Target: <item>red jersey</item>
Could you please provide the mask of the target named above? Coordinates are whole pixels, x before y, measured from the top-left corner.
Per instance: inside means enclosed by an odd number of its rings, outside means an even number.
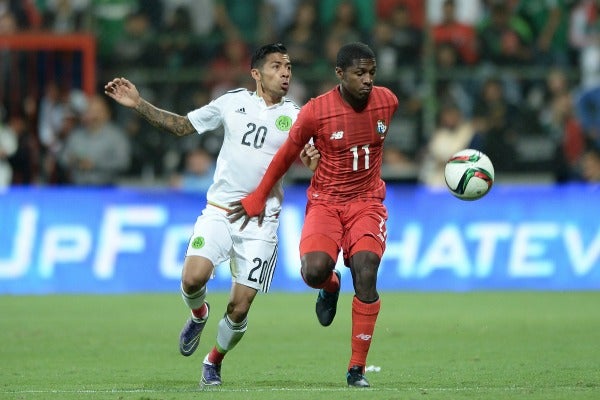
[[[321,155],[320,161],[307,191],[308,199],[312,201],[343,202],[360,199],[385,199],[385,184],[381,177],[381,169],[383,158],[383,146],[393,115],[398,107],[398,99],[388,88],[374,86],[365,109],[357,112],[343,100],[338,86],[332,90],[316,98],[310,100],[301,110],[289,133],[289,140],[301,147],[311,139]]]

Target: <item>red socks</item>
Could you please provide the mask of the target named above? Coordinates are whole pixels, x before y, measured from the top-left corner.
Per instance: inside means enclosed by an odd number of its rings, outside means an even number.
[[[213,364],[221,364],[224,358],[226,353],[222,353],[218,351],[216,345],[207,356],[208,361]]]
[[[208,313],[208,308],[205,302],[201,307],[200,307],[196,309],[192,310],[192,315],[196,318],[201,319],[205,319]]]
[[[351,344],[352,354],[349,364],[349,368],[356,365],[366,367],[366,360],[369,350],[376,322],[380,309],[380,301],[379,299],[373,303],[363,303],[355,296],[352,303],[352,333]]]
[[[326,292],[333,293],[337,291],[341,283],[339,279],[338,278],[337,274],[332,271],[332,272],[328,280],[323,284],[323,288]]]

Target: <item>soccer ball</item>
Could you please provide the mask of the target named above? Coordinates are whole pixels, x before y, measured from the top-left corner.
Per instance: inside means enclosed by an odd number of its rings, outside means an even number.
[[[472,149],[464,149],[454,154],[447,162],[445,166],[445,181],[451,193],[458,198],[462,200],[475,200],[479,199],[488,193],[491,188],[494,181],[494,167],[489,157],[480,151]]]

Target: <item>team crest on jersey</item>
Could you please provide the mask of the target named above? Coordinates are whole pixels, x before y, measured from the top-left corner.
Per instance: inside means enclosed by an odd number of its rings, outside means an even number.
[[[199,249],[203,247],[205,243],[205,239],[203,237],[199,236],[200,237],[196,237],[192,242],[192,247],[195,249]]]
[[[281,131],[289,131],[292,125],[292,120],[289,116],[285,115],[281,115],[276,119],[275,124],[277,128]]]
[[[377,120],[377,124],[376,129],[378,134],[383,137],[386,134],[388,126],[386,124],[384,120],[380,119],[381,120]]]

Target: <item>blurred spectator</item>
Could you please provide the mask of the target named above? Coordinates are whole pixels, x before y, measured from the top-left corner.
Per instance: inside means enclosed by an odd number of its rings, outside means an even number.
[[[577,117],[581,123],[585,136],[590,144],[595,147],[600,147],[600,85],[594,87],[584,88],[577,94],[575,106]]]
[[[315,61],[313,68],[314,74],[317,76],[325,76],[335,70],[337,56],[337,52],[345,42],[341,37],[334,35],[328,35],[324,37],[324,41],[322,45],[320,56]],[[330,82],[330,79],[326,78],[326,82]]]
[[[160,30],[160,29],[163,24],[166,13],[165,9],[168,4],[179,3],[179,0],[137,0],[136,6],[133,12],[142,13],[147,17],[152,30],[156,32]],[[202,4],[204,1],[197,0],[198,3]]]
[[[18,140],[17,133],[9,126],[2,123],[2,119],[0,119],[0,188],[4,188],[11,185],[13,172],[9,159],[17,150],[18,146]]]
[[[37,170],[39,163],[38,157],[39,151],[33,127],[25,117],[19,114],[15,114],[9,120],[9,125],[16,135],[17,139],[17,149],[8,159],[13,171],[12,180],[12,185],[28,185],[36,183],[37,174]]]
[[[44,155],[42,162],[45,183],[56,185],[66,185],[71,183],[71,179],[70,172],[66,166],[60,162],[61,155],[65,148],[68,139],[72,132],[80,126],[81,120],[80,114],[73,109],[68,107],[63,114],[61,124],[58,129],[56,139],[52,146]]]
[[[440,111],[436,128],[428,142],[425,150],[421,157],[421,165],[419,173],[419,181],[430,187],[439,188],[445,187],[444,171],[446,162],[455,153],[459,151],[470,147],[475,134],[475,129],[471,121],[465,119],[459,107],[453,104],[444,104]]]
[[[590,87],[600,84],[600,6],[596,0],[579,0],[571,11],[569,19],[569,42],[572,47],[577,53],[577,63],[581,72],[581,83],[583,87]]]
[[[3,12],[0,7],[0,35],[6,35],[15,34],[19,32],[19,27],[17,17],[14,12],[8,9]],[[0,5],[1,8],[1,2]]]
[[[297,69],[302,73],[307,71],[313,64],[319,53],[320,45],[323,40],[317,16],[316,8],[313,2],[303,2],[298,7],[291,24],[286,30],[283,36],[283,42],[292,58],[294,73]]]
[[[460,24],[462,24],[473,27],[480,22],[484,14],[484,8],[481,0],[453,0],[453,20]],[[427,0],[427,21],[433,26],[443,23],[447,11],[445,7],[447,0]]]
[[[401,7],[407,10],[407,14],[409,18],[409,24],[413,27],[421,29],[425,26],[425,14],[426,16],[425,3],[423,0],[375,0],[376,16],[380,19],[387,19],[389,16],[396,8]]]
[[[536,110],[541,126],[546,127],[553,138],[558,138],[563,135],[557,135],[553,134],[555,125],[557,118],[557,111],[564,109],[555,103],[562,103],[569,99],[570,108],[572,108],[572,100],[570,94],[572,89],[564,69],[560,68],[552,68],[545,77],[544,84],[541,89],[535,88],[530,91],[528,101],[531,107]],[[562,111],[558,114],[563,115]]]
[[[377,57],[377,67],[378,81],[384,86],[388,86],[387,80],[395,80],[398,64],[398,52],[393,42],[394,31],[391,25],[386,21],[381,21],[373,29],[371,46]]]
[[[565,0],[540,0],[536,1],[526,0],[519,0],[515,9],[516,13],[525,21],[527,22],[532,32],[534,39],[534,53],[533,62],[540,65],[556,65],[565,66],[569,64],[568,43],[567,37],[568,27],[568,10]]]
[[[33,0],[0,0],[0,18],[9,14],[14,17],[16,28],[21,31],[37,28],[41,26],[41,18],[38,10]]]
[[[457,106],[466,117],[472,115],[473,101],[473,95],[472,84],[469,77],[455,78],[452,72],[459,67],[458,57],[458,53],[455,47],[448,43],[443,43],[436,46],[435,55],[436,66],[440,72],[438,78],[435,83],[435,98],[437,104],[451,103]]]
[[[444,0],[442,7],[443,9],[441,21],[433,25],[432,32],[433,40],[435,45],[448,44],[454,47],[460,57],[460,64],[474,64],[477,60],[478,56],[476,32],[472,25],[460,22],[456,16],[457,12],[456,7],[456,0]]]
[[[22,185],[40,183],[41,153],[37,129],[38,111],[39,99],[34,95],[28,95],[23,98],[20,106],[16,112],[12,113],[8,121],[9,126],[14,130],[18,138],[18,147],[16,152],[11,156],[9,160],[13,168],[13,184],[17,184]]]
[[[531,31],[525,22],[513,13],[509,7],[503,2],[492,4],[489,18],[486,18],[478,28],[479,46],[481,61],[500,66],[513,65],[524,65],[532,60],[532,53],[531,49],[532,39]]]
[[[298,7],[304,4],[309,4],[314,6],[313,0],[306,1],[304,0],[263,0],[270,23],[271,34],[268,40],[270,42],[275,42],[279,40],[287,29],[290,27],[296,18],[298,11]],[[289,49],[286,42],[285,46]]]
[[[352,30],[358,32],[359,37],[363,37],[367,32],[371,32],[376,22],[375,5],[375,0],[320,0],[316,3],[319,5],[318,13],[322,27],[331,31],[333,26],[338,25],[332,31],[347,30]],[[352,39],[347,38],[346,42],[352,41]]]
[[[552,138],[557,141],[554,173],[557,182],[565,182],[578,179],[580,175],[579,170],[580,162],[584,154],[586,147],[586,139],[581,125],[576,116],[572,96],[570,92],[561,90],[554,95],[551,103],[549,121],[547,121],[547,127]]]
[[[200,63],[202,58],[199,49],[196,45],[195,36],[191,33],[193,32],[191,16],[183,6],[175,9],[173,13],[166,23],[158,38],[158,47],[161,57],[154,57],[153,64],[159,67],[165,67],[174,71],[179,69],[187,65],[193,65],[196,63]]]
[[[123,131],[111,121],[110,111],[104,98],[98,94],[89,99],[88,107],[82,117],[82,125],[76,128],[71,132],[66,140],[65,146],[60,155],[60,162],[68,170],[72,183],[78,185],[90,185],[111,186],[117,184],[119,178],[126,170],[130,161],[130,145]]]
[[[515,126],[519,121],[519,110],[518,106],[509,102],[505,95],[502,83],[498,79],[491,78],[485,81],[481,93],[475,101],[473,120],[476,132],[473,142],[473,147],[486,153],[494,163],[497,171],[513,171],[516,164],[516,148],[518,136]]]
[[[86,19],[85,8],[88,6],[89,0],[80,1],[74,0],[54,0],[47,1],[42,13],[43,23],[44,29],[57,33],[72,33],[79,32],[89,29],[89,23]]]
[[[209,72],[205,78],[205,84],[211,95],[211,100],[230,90],[240,87],[246,87],[248,83],[247,79],[250,62],[250,52],[248,46],[242,39],[232,38],[225,41],[222,45],[221,53],[213,60],[209,66]]]
[[[214,159],[210,153],[199,147],[197,147],[187,152],[184,158],[184,164],[181,172],[173,176],[170,182],[171,186],[185,192],[192,192],[205,193],[212,183],[215,170],[215,164]]]
[[[22,65],[23,55],[0,46],[0,112],[8,114],[12,114],[15,107],[15,93],[20,93],[24,84],[21,75],[17,76],[13,72],[15,65],[18,67]],[[18,28],[17,21],[14,14],[8,10],[2,11],[0,8],[0,36],[18,34]]]
[[[406,6],[398,6],[391,11],[389,18],[392,30],[392,43],[397,52],[397,59],[396,61],[398,66],[412,66],[419,65],[422,61],[424,38],[422,31],[411,24],[409,10]]]
[[[270,31],[268,25],[272,23],[268,18],[268,9],[262,0],[214,0],[215,4],[215,26],[221,39],[232,38],[242,39],[248,43],[260,43],[267,42]]]
[[[65,125],[65,121],[69,121],[72,111],[69,107],[68,96],[58,85],[55,81],[51,81],[46,84],[43,96],[40,101],[39,107],[37,131],[40,145],[42,172],[41,180],[45,182],[54,184],[59,183],[64,183],[63,174],[60,173],[60,167],[57,162],[57,155],[61,151],[64,144],[65,136],[69,131],[70,125]]]
[[[215,0],[162,0],[164,11],[161,16],[162,18],[161,26],[165,24],[173,18],[173,15],[177,9],[183,9],[189,14],[191,21],[191,26],[194,34],[201,37],[205,37],[209,36],[215,27]],[[139,0],[143,2],[145,0]]]
[[[115,45],[123,35],[125,22],[127,16],[135,11],[137,7],[137,0],[90,0],[90,6],[88,9],[93,19],[93,31],[98,39],[98,54],[100,61],[106,65],[110,65],[112,61],[113,51]]]
[[[581,163],[581,175],[584,181],[589,182],[600,182],[600,149],[593,147],[586,151],[582,158]]]
[[[156,33],[152,27],[149,17],[145,14],[141,12],[136,12],[128,14],[125,21],[123,37],[114,45],[114,61],[111,66],[111,68],[125,69],[130,68],[137,68],[141,65],[151,65],[155,64],[157,47],[156,46]],[[161,62],[165,62],[164,58]]]
[[[366,37],[366,31],[361,23],[367,16],[358,14],[359,10],[353,1],[349,0],[340,1],[335,5],[333,17],[332,19],[321,23],[326,27],[325,31],[328,36],[338,36],[345,43],[360,41],[364,41]],[[321,7],[324,7],[323,3],[328,3],[326,2],[321,2]]]

